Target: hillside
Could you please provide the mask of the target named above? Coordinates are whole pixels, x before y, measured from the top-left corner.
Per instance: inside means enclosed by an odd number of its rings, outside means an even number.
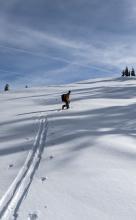
[[[136,98],[135,94],[136,88],[136,79],[108,78],[106,79],[101,79],[84,81],[73,84],[61,86],[52,86],[40,88],[30,88],[18,91],[0,92],[0,101],[1,105],[0,110],[0,172],[1,176],[0,181],[0,219],[38,220],[91,220],[136,220],[136,198],[135,194],[136,189],[135,185],[136,179],[135,175],[136,157]],[[71,108],[68,110],[61,111],[61,103],[60,96],[63,92],[67,92],[70,88],[72,92],[71,97]]]

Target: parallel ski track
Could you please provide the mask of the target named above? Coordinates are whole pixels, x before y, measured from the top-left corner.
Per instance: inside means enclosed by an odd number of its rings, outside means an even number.
[[[37,134],[35,138],[35,141],[32,149],[29,153],[25,162],[23,166],[19,172],[17,176],[9,188],[0,201],[0,219],[5,220],[13,220],[17,219],[17,212],[23,199],[26,194],[31,183],[36,170],[40,162],[41,157],[45,146],[46,139],[48,127],[48,123],[47,119],[43,118],[40,119],[38,134],[37,132]]]

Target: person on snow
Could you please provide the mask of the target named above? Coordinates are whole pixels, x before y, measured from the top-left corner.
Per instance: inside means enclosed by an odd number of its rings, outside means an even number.
[[[62,106],[62,111],[66,106],[67,110],[68,108],[69,110],[70,98],[71,91],[68,91],[68,93],[64,94],[61,95],[62,102],[66,103],[63,105]]]

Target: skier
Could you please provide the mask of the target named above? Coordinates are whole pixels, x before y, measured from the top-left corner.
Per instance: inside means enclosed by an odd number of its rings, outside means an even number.
[[[70,98],[71,91],[68,91],[68,93],[64,94],[61,95],[62,102],[66,103],[63,105],[62,106],[62,111],[66,106],[67,110],[68,108],[69,110]]]

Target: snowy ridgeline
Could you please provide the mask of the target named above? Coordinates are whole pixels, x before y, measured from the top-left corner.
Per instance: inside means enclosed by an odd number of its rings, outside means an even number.
[[[117,78],[119,79],[101,79],[79,82],[80,83],[63,86],[40,88],[36,88],[19,91],[11,91],[0,94],[1,109],[0,120],[0,125],[1,129],[0,136],[0,171],[1,175],[0,182],[0,219],[38,220],[84,220],[123,220],[136,220],[136,196],[135,198],[136,184],[135,170],[136,162],[136,122],[135,118],[136,112],[136,99],[135,95],[136,87],[136,81],[132,79]],[[63,92],[67,92],[70,88],[71,92],[70,110],[60,111],[62,103],[60,97]]]

